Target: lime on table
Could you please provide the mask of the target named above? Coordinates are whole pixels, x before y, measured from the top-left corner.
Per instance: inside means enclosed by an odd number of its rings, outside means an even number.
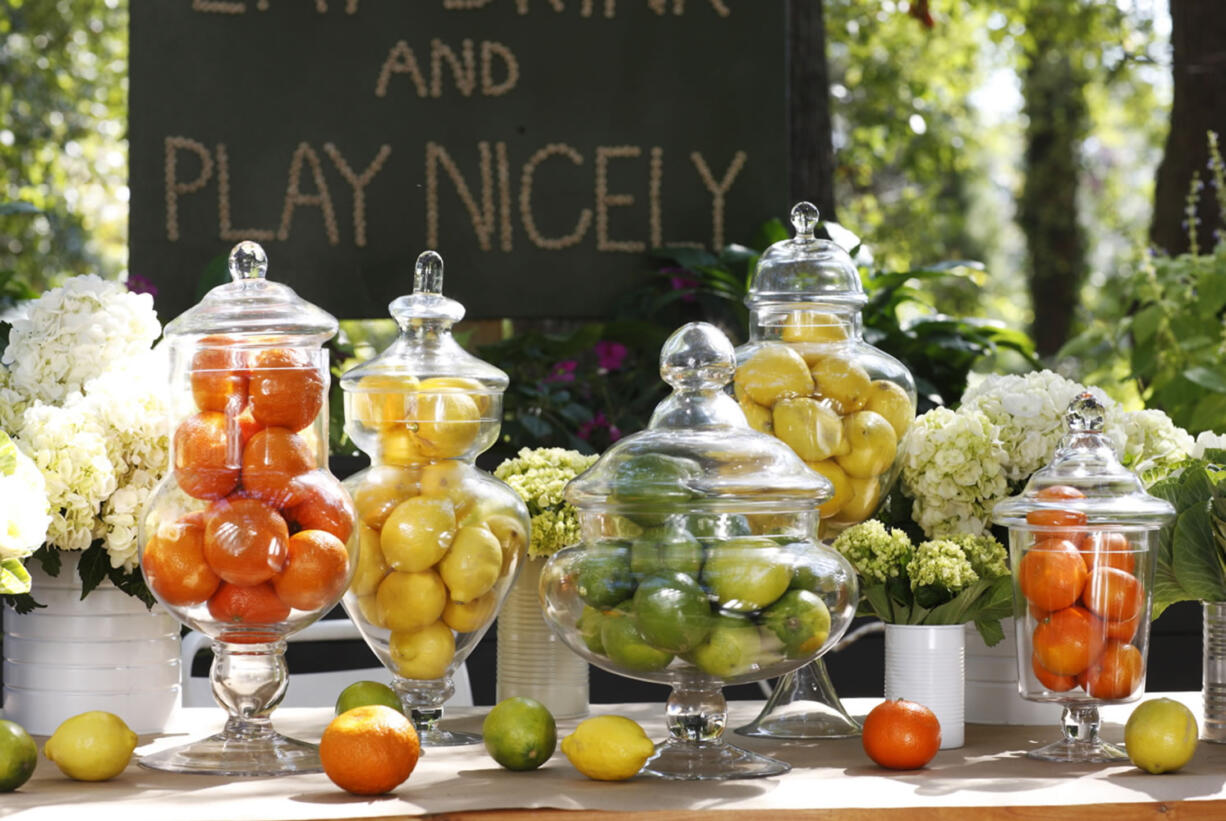
[[[29,779],[36,767],[38,751],[35,743],[25,729],[15,722],[7,720],[0,720],[0,792],[8,792],[17,789]]]
[[[337,699],[335,706],[335,713],[339,715],[355,707],[373,705],[385,705],[403,713],[401,701],[395,691],[389,685],[379,682],[367,680],[362,680],[351,684],[342,690]]]
[[[624,780],[636,775],[654,751],[654,745],[640,726],[629,718],[613,715],[591,717],[583,721],[562,742],[562,750],[573,766],[586,776],[595,780],[614,781]]]
[[[516,771],[532,770],[540,766],[552,756],[557,741],[555,720],[547,708],[536,700],[524,697],[511,697],[500,702],[487,714],[482,726],[483,741],[487,751],[495,761],[505,768]]]
[[[44,746],[44,754],[68,777],[82,781],[102,781],[115,777],[125,769],[137,744],[137,736],[118,715],[103,711],[90,711],[73,716],[61,723]]]

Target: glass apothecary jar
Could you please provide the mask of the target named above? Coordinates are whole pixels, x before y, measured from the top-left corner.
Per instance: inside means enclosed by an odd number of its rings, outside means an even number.
[[[690,323],[671,335],[661,354],[661,374],[674,391],[655,410],[648,429],[618,441],[591,468],[568,485],[565,496],[577,508],[583,542],[552,555],[540,575],[546,620],[568,646],[597,666],[628,677],[668,684],[673,688],[667,707],[669,735],[646,765],[645,772],[670,779],[717,779],[763,776],[786,772],[788,764],[730,745],[721,738],[727,715],[721,687],[781,675],[820,656],[842,636],[858,602],[855,575],[848,562],[816,540],[817,505],[830,496],[830,483],[805,467],[792,451],[774,438],[752,431],[726,387],[734,372],[733,346],[719,330],[705,323]]]
[[[413,293],[394,300],[389,307],[400,331],[388,348],[342,375],[346,432],[371,459],[371,466],[345,480],[357,510],[358,566],[342,603],[375,654],[393,675],[393,686],[417,726],[423,745],[436,746],[475,743],[480,736],[444,730],[439,724],[443,704],[454,692],[452,677],[495,618],[525,555],[531,526],[526,506],[512,488],[474,466],[473,460],[497,440],[508,378],[501,370],[470,355],[454,340],[451,327],[465,315],[463,305],[443,295],[443,260],[436,252],[426,251],[416,261]]]
[[[1014,584],[1014,614],[1018,649],[1019,693],[1028,700],[1062,704],[1062,739],[1028,753],[1030,757],[1065,762],[1102,762],[1128,760],[1125,750],[1100,739],[1098,706],[1105,703],[1126,703],[1139,699],[1144,691],[1158,531],[1175,513],[1170,503],[1146,493],[1137,477],[1120,464],[1108,439],[1102,435],[1105,409],[1095,396],[1086,392],[1073,399],[1066,413],[1067,432],[1049,465],[1034,473],[1021,494],[998,503],[993,510],[993,522],[1007,527]]]
[[[215,697],[230,713],[223,732],[208,739],[140,759],[143,766],[173,771],[239,775],[273,775],[320,770],[316,747],[273,732],[269,717],[286,692],[285,638],[316,620],[337,602],[350,580],[355,562],[347,547],[355,519],[349,494],[328,470],[328,355],[321,345],[337,332],[336,319],[267,277],[268,260],[261,246],[245,241],[234,248],[228,261],[233,282],[213,288],[199,303],[165,326],[170,366],[171,470],[151,495],[138,525],[142,569],[152,594],[183,623],[213,638],[212,684]]]

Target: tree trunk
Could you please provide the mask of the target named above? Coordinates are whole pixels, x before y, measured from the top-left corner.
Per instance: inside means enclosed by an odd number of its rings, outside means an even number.
[[[1077,201],[1080,169],[1079,145],[1087,129],[1088,118],[1084,96],[1084,77],[1058,38],[1042,37],[1044,25],[1027,26],[1036,35],[1036,47],[1023,74],[1023,93],[1028,121],[1025,138],[1025,178],[1018,218],[1027,240],[1030,290],[1034,316],[1031,332],[1040,358],[1054,355],[1069,337],[1086,268],[1086,243],[1078,217]]]
[[[834,196],[834,164],[823,0],[788,0],[788,29],[790,177],[790,196],[793,203],[806,199],[818,206],[824,220],[836,220]]]
[[[1154,245],[1173,254],[1185,252],[1189,248],[1185,207],[1193,172],[1199,172],[1202,181],[1206,181],[1208,152],[1206,131],[1213,130],[1226,140],[1226,4],[1219,0],[1171,0],[1174,97],[1170,120],[1170,129],[1156,180],[1155,205],[1150,234]],[[1224,230],[1212,192],[1205,188],[1200,198],[1199,208],[1198,243],[1202,253],[1214,245],[1213,230]]]

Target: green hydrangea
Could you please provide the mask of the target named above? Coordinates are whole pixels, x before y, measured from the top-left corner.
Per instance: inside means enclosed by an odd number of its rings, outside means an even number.
[[[946,537],[961,548],[972,568],[979,578],[993,579],[1009,575],[1008,557],[1006,548],[996,539],[989,535],[960,534]]]
[[[912,590],[917,592],[922,588],[934,588],[951,596],[977,582],[980,578],[960,545],[951,539],[937,539],[923,542],[917,547],[906,567]]]
[[[887,529],[879,520],[869,520],[845,529],[835,540],[833,545],[851,564],[865,584],[881,583],[901,575],[911,559],[912,549],[910,540],[903,531],[896,529]]]
[[[530,556],[548,556],[565,546],[576,543],[580,535],[576,510],[564,500],[563,494],[567,483],[594,463],[598,457],[562,448],[522,448],[515,457],[504,461],[494,470],[494,475],[512,487],[523,498],[531,517]]]

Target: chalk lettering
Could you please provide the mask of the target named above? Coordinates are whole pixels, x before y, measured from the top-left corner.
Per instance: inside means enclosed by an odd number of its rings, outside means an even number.
[[[392,150],[390,145],[386,144],[381,145],[374,159],[361,175],[356,175],[333,142],[324,143],[324,149],[342,176],[353,188],[353,206],[354,244],[359,247],[366,246],[365,189],[382,168]]]
[[[485,140],[478,143],[482,189],[482,201],[479,208],[463,176],[447,151],[442,145],[429,141],[426,148],[427,246],[436,248],[439,244],[439,216],[438,165],[442,166],[452,180],[457,193],[470,216],[481,250],[490,251],[493,230],[494,214],[490,143]]]
[[[317,155],[308,143],[304,142],[299,145],[292,158],[288,175],[288,182],[278,239],[286,242],[290,236],[290,228],[295,209],[300,206],[318,206],[321,210],[330,244],[336,246],[339,242],[339,235],[329,191]],[[301,192],[300,185],[302,166],[304,160],[309,164],[316,189],[316,194],[306,194]]]
[[[218,195],[219,237],[224,240],[235,241],[250,239],[258,241],[271,241],[277,236],[272,230],[248,228],[236,230],[232,228],[228,152],[225,143],[219,143],[216,148],[218,175]]]
[[[515,87],[519,78],[519,66],[516,57],[508,47],[496,41],[481,41],[481,72],[482,94],[489,97],[495,97],[503,95]],[[495,83],[493,77],[493,63],[495,56],[501,58],[505,69],[506,77],[499,83]]]
[[[400,40],[392,48],[382,66],[375,88],[376,97],[386,97],[387,89],[392,74],[409,74],[416,88],[418,96],[423,98],[427,96],[427,86],[416,60],[414,53],[405,40]]]
[[[732,160],[721,181],[716,183],[708,165],[700,152],[694,151],[690,156],[706,189],[713,195],[712,208],[713,235],[712,248],[717,249],[724,248],[724,214],[726,194],[746,162],[747,156],[744,151],[736,151]]]
[[[178,200],[180,195],[197,192],[207,183],[213,172],[213,162],[207,147],[195,140],[183,137],[167,136],[164,141],[164,174],[165,182],[166,228],[167,239],[173,242],[178,240],[180,236],[178,216]],[[179,182],[178,175],[177,150],[186,149],[196,154],[200,161],[200,171],[195,180],[188,182]]]
[[[609,207],[628,207],[634,204],[634,196],[629,194],[609,194],[608,189],[608,164],[611,159],[640,157],[642,151],[639,146],[599,146],[596,150],[596,219],[597,249],[603,251],[617,251],[635,253],[641,253],[647,249],[642,241],[617,241],[609,239],[608,220]]]
[[[590,209],[582,209],[575,228],[571,233],[557,238],[548,238],[542,235],[538,229],[533,212],[532,199],[535,172],[540,163],[551,156],[560,155],[570,159],[575,166],[583,165],[583,156],[577,151],[568,145],[560,143],[551,143],[536,151],[522,169],[519,200],[522,224],[531,242],[538,247],[549,250],[560,250],[576,245],[581,242],[591,223],[592,213]]]

